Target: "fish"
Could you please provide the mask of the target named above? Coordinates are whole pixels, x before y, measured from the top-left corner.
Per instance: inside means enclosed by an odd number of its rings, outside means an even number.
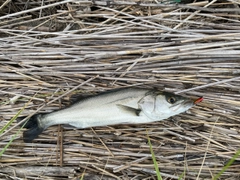
[[[120,124],[140,124],[153,122],[163,120],[180,113],[184,112],[195,105],[195,104],[203,100],[200,98],[195,101],[192,99],[171,93],[157,90],[140,88],[124,88],[126,89],[121,89],[109,91],[85,97],[80,99],[69,107],[48,113],[39,113],[32,116],[25,122],[24,126],[27,130],[23,132],[23,141],[27,143],[31,142],[50,126],[61,124],[67,124],[80,129],[92,127],[113,125]]]

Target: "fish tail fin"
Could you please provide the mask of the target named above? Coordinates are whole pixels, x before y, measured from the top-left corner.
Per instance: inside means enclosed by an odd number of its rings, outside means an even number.
[[[25,128],[29,129],[23,132],[23,141],[27,143],[29,143],[33,141],[34,139],[38,137],[38,135],[42,133],[44,129],[41,125],[40,121],[41,119],[42,114],[41,113],[39,114],[33,115],[27,122],[22,124],[24,128]]]

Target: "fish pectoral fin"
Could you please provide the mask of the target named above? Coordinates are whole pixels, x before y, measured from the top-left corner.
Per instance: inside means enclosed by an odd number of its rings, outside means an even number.
[[[141,111],[142,110],[131,107],[119,104],[116,105],[120,108],[122,109],[120,110],[124,110],[124,111],[129,113],[129,112],[137,116],[139,116],[141,112]]]

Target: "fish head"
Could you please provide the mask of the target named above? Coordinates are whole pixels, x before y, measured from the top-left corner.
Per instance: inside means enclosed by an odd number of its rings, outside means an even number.
[[[151,92],[153,93],[146,94],[146,96],[141,99],[138,103],[139,107],[146,116],[151,119],[158,120],[166,119],[167,118],[178,114],[184,112],[193,106],[194,106],[194,102],[192,99],[166,92]]]

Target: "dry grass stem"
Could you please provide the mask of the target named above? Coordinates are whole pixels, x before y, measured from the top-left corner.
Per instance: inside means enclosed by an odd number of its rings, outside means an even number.
[[[235,0],[217,1],[192,1],[183,0],[180,4],[173,1],[147,0],[124,0],[104,1],[100,0],[28,1],[14,1],[4,0],[0,6],[0,95],[1,102],[0,129],[4,127],[17,112],[27,104],[21,116],[30,116],[39,112],[49,112],[69,106],[78,94],[96,94],[103,91],[119,88],[133,87],[156,88],[163,91],[172,92],[193,98],[204,96],[204,101],[186,112],[163,121],[148,124],[107,126],[88,129],[76,129],[68,126],[50,127],[32,143],[23,143],[21,132],[0,158],[0,178],[5,179],[77,179],[84,177],[83,179],[154,179],[156,175],[147,141],[146,129],[147,129],[163,179],[177,179],[183,174],[184,179],[188,180],[203,179],[211,179],[221,170],[240,148],[240,94],[240,13],[239,2]],[[0,149],[4,148],[19,129],[21,122],[15,122],[0,135]],[[222,175],[219,179],[239,179],[240,156],[235,161]]]

